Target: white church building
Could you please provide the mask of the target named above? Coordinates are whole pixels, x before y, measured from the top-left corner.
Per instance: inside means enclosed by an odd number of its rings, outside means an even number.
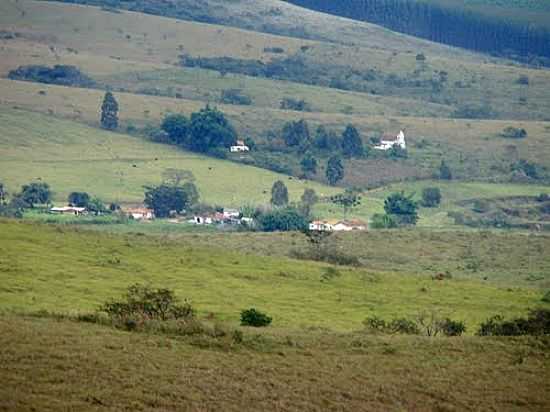
[[[388,134],[384,134],[381,139],[380,144],[374,147],[374,149],[387,151],[388,150],[395,146],[397,146],[402,149],[406,149],[405,135],[403,129],[396,135]]]

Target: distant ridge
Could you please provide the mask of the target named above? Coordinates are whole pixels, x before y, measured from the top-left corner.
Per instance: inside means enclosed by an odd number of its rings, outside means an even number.
[[[550,66],[550,31],[534,24],[524,25],[505,17],[493,17],[456,6],[446,6],[412,0],[285,0],[289,3],[317,11],[381,25],[392,30],[437,42],[518,60],[539,65]]]

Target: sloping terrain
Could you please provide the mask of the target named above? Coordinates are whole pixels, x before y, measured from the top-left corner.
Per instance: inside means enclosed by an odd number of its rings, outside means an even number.
[[[70,121],[60,120],[34,113],[1,109],[0,114],[2,129],[0,136],[0,177],[10,192],[16,192],[20,185],[39,179],[50,184],[58,202],[64,202],[71,191],[86,191],[101,198],[105,202],[139,203],[143,201],[144,185],[159,184],[162,180],[162,173],[168,168],[190,170],[195,177],[202,199],[209,203],[236,207],[248,202],[255,204],[269,202],[270,190],[274,181],[281,179],[285,181],[292,199],[298,200],[306,187],[314,188],[318,193],[331,194],[334,189],[311,182],[298,181],[266,170],[201,156],[126,135],[103,131]]]

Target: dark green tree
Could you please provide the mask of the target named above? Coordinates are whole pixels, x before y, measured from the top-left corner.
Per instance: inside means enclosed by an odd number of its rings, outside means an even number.
[[[319,200],[319,198],[314,189],[308,188],[307,187],[301,197],[301,202],[311,207],[312,206],[316,204]]]
[[[417,204],[412,199],[413,195],[405,196],[403,192],[391,194],[384,202],[384,209],[387,215],[388,215],[395,219],[400,224],[414,224],[418,221]]]
[[[322,124],[317,128],[314,140],[314,144],[317,149],[324,150],[338,151],[341,147],[341,140],[335,132],[331,130],[327,130]]]
[[[41,182],[39,183],[31,183],[27,185],[22,186],[21,192],[18,197],[23,201],[32,209],[36,204],[47,204],[51,202],[52,193],[48,184]]]
[[[348,189],[344,192],[330,197],[331,202],[336,205],[343,208],[344,214],[345,219],[349,211],[361,204],[361,197],[357,192]]]
[[[108,130],[114,130],[118,128],[118,113],[119,107],[117,102],[115,98],[111,92],[106,92],[103,101],[101,108],[101,127]]]
[[[272,205],[277,206],[285,206],[288,204],[289,200],[287,187],[285,185],[282,181],[278,180],[273,185],[271,191],[271,199],[270,201]]]
[[[210,108],[208,104],[206,107],[191,115],[189,143],[186,146],[193,151],[204,153],[217,148],[227,148],[234,144],[237,137],[237,133],[224,114],[215,108]]]
[[[343,179],[345,171],[341,158],[338,156],[333,156],[328,160],[327,164],[326,173],[326,177],[330,184],[334,185],[338,182]]]
[[[278,231],[303,231],[307,229],[308,225],[308,221],[297,209],[290,207],[278,209],[260,215],[257,220],[261,230],[269,232]]]
[[[3,183],[1,181],[0,184],[0,205],[5,205],[7,200],[7,192]]]
[[[184,115],[180,114],[170,114],[165,117],[162,122],[161,127],[168,135],[171,142],[178,145],[185,146],[188,144],[188,138],[190,126],[189,121]]]
[[[96,215],[99,215],[108,212],[108,209],[101,199],[100,199],[96,197],[90,199],[87,205],[88,210]]]
[[[451,170],[444,160],[442,160],[440,165],[439,168],[439,179],[446,180],[452,180],[452,174]]]
[[[427,187],[429,188],[424,188],[422,192],[422,205],[426,207],[438,207],[441,201],[441,193],[439,188],[435,187]]]
[[[345,156],[350,158],[353,157],[362,157],[364,154],[363,142],[362,141],[358,131],[354,126],[350,124],[346,128],[342,136],[342,151]]]
[[[68,203],[76,207],[87,207],[89,202],[90,202],[90,197],[88,193],[84,192],[73,192],[69,194],[68,199]]]
[[[297,146],[304,148],[308,147],[310,143],[310,137],[309,128],[307,122],[303,119],[297,121],[293,121],[286,123],[283,127],[282,132],[282,136],[284,140],[286,145],[290,147]]]
[[[154,210],[155,215],[160,218],[169,216],[172,211],[179,213],[190,205],[186,191],[182,187],[164,184],[157,186],[145,186],[145,197],[144,202],[146,206]]]
[[[316,175],[317,171],[317,161],[315,157],[311,154],[305,154],[307,155],[302,158],[300,165],[303,172],[306,177],[308,176],[312,176]]]

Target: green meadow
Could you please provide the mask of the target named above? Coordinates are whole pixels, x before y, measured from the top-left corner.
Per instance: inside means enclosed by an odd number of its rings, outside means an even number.
[[[1,308],[6,311],[25,313],[42,310],[65,313],[89,312],[97,309],[100,304],[123,293],[127,286],[134,283],[147,283],[175,290],[179,296],[190,299],[202,314],[213,313],[220,319],[236,323],[241,309],[255,305],[274,316],[276,326],[291,328],[315,326],[338,330],[353,330],[361,327],[361,323],[369,314],[384,318],[415,316],[425,310],[435,310],[466,322],[472,333],[477,324],[496,313],[507,316],[520,315],[529,308],[539,304],[543,293],[538,289],[512,288],[465,278],[436,281],[428,274],[413,276],[404,271],[338,267],[339,275],[328,281],[321,281],[328,265],[306,261],[298,261],[279,256],[270,257],[248,253],[245,242],[238,250],[195,243],[193,237],[177,239],[86,232],[69,227],[51,226],[3,220],[1,226],[2,236],[0,242],[1,253],[0,268],[4,274],[0,296]]]

